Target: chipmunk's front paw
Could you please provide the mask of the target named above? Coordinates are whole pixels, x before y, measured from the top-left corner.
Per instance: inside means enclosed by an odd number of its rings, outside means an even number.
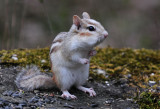
[[[96,50],[92,50],[90,51],[89,52],[89,56],[93,56],[97,54],[97,51]]]
[[[83,59],[80,59],[80,63],[83,64],[88,64],[89,62],[89,60],[85,58],[81,58]]]

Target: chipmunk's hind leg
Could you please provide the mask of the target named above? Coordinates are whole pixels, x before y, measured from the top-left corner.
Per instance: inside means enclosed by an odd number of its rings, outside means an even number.
[[[87,88],[82,86],[78,86],[77,88],[82,91],[86,93],[90,93],[89,94],[91,97],[96,96],[96,93],[93,88]]]
[[[66,99],[76,99],[78,98],[74,95],[71,95],[66,89],[65,91],[61,91],[64,93],[60,96]]]

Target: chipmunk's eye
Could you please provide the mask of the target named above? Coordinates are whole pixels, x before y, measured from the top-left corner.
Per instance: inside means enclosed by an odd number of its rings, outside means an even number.
[[[86,28],[90,30],[88,31],[95,31],[95,28],[93,26],[90,26]]]

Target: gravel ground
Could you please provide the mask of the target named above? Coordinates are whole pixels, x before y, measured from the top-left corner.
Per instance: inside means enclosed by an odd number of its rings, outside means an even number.
[[[92,108],[99,109],[139,109],[138,105],[134,102],[133,98],[134,88],[129,87],[127,79],[123,78],[117,81],[106,81],[106,83],[100,83],[90,79],[85,85],[87,87],[93,87],[97,94],[97,96],[95,97],[89,97],[89,95],[82,92],[74,88],[73,87],[70,91],[71,93],[77,96],[77,100],[66,100],[60,97],[61,93],[58,89],[42,90],[35,90],[32,92],[25,92],[21,90],[17,89],[17,88],[14,82],[16,76],[21,69],[21,67],[6,67],[0,66],[0,109],[35,109],[39,107],[39,108],[46,109],[88,109]]]

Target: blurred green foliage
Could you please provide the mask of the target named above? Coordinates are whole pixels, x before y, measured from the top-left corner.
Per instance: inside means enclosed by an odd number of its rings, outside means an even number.
[[[159,41],[160,39],[160,32],[159,34],[160,26],[160,1],[156,0],[149,1],[147,0],[140,1],[138,0],[100,0],[101,1],[93,0],[58,0],[60,1],[54,0],[32,0],[32,2],[25,0],[4,0],[0,2],[0,49],[28,48],[44,47],[48,46],[48,44],[59,32],[68,31],[72,24],[72,16],[76,14],[81,17],[82,12],[87,11],[91,16],[91,18],[95,19],[100,22],[101,22],[104,27],[108,30],[109,34],[109,38],[103,43],[103,47],[110,45],[113,47],[121,48],[125,47],[136,48],[146,48],[159,49],[160,45]],[[35,33],[39,33],[36,37]],[[36,40],[31,40],[35,38]]]

